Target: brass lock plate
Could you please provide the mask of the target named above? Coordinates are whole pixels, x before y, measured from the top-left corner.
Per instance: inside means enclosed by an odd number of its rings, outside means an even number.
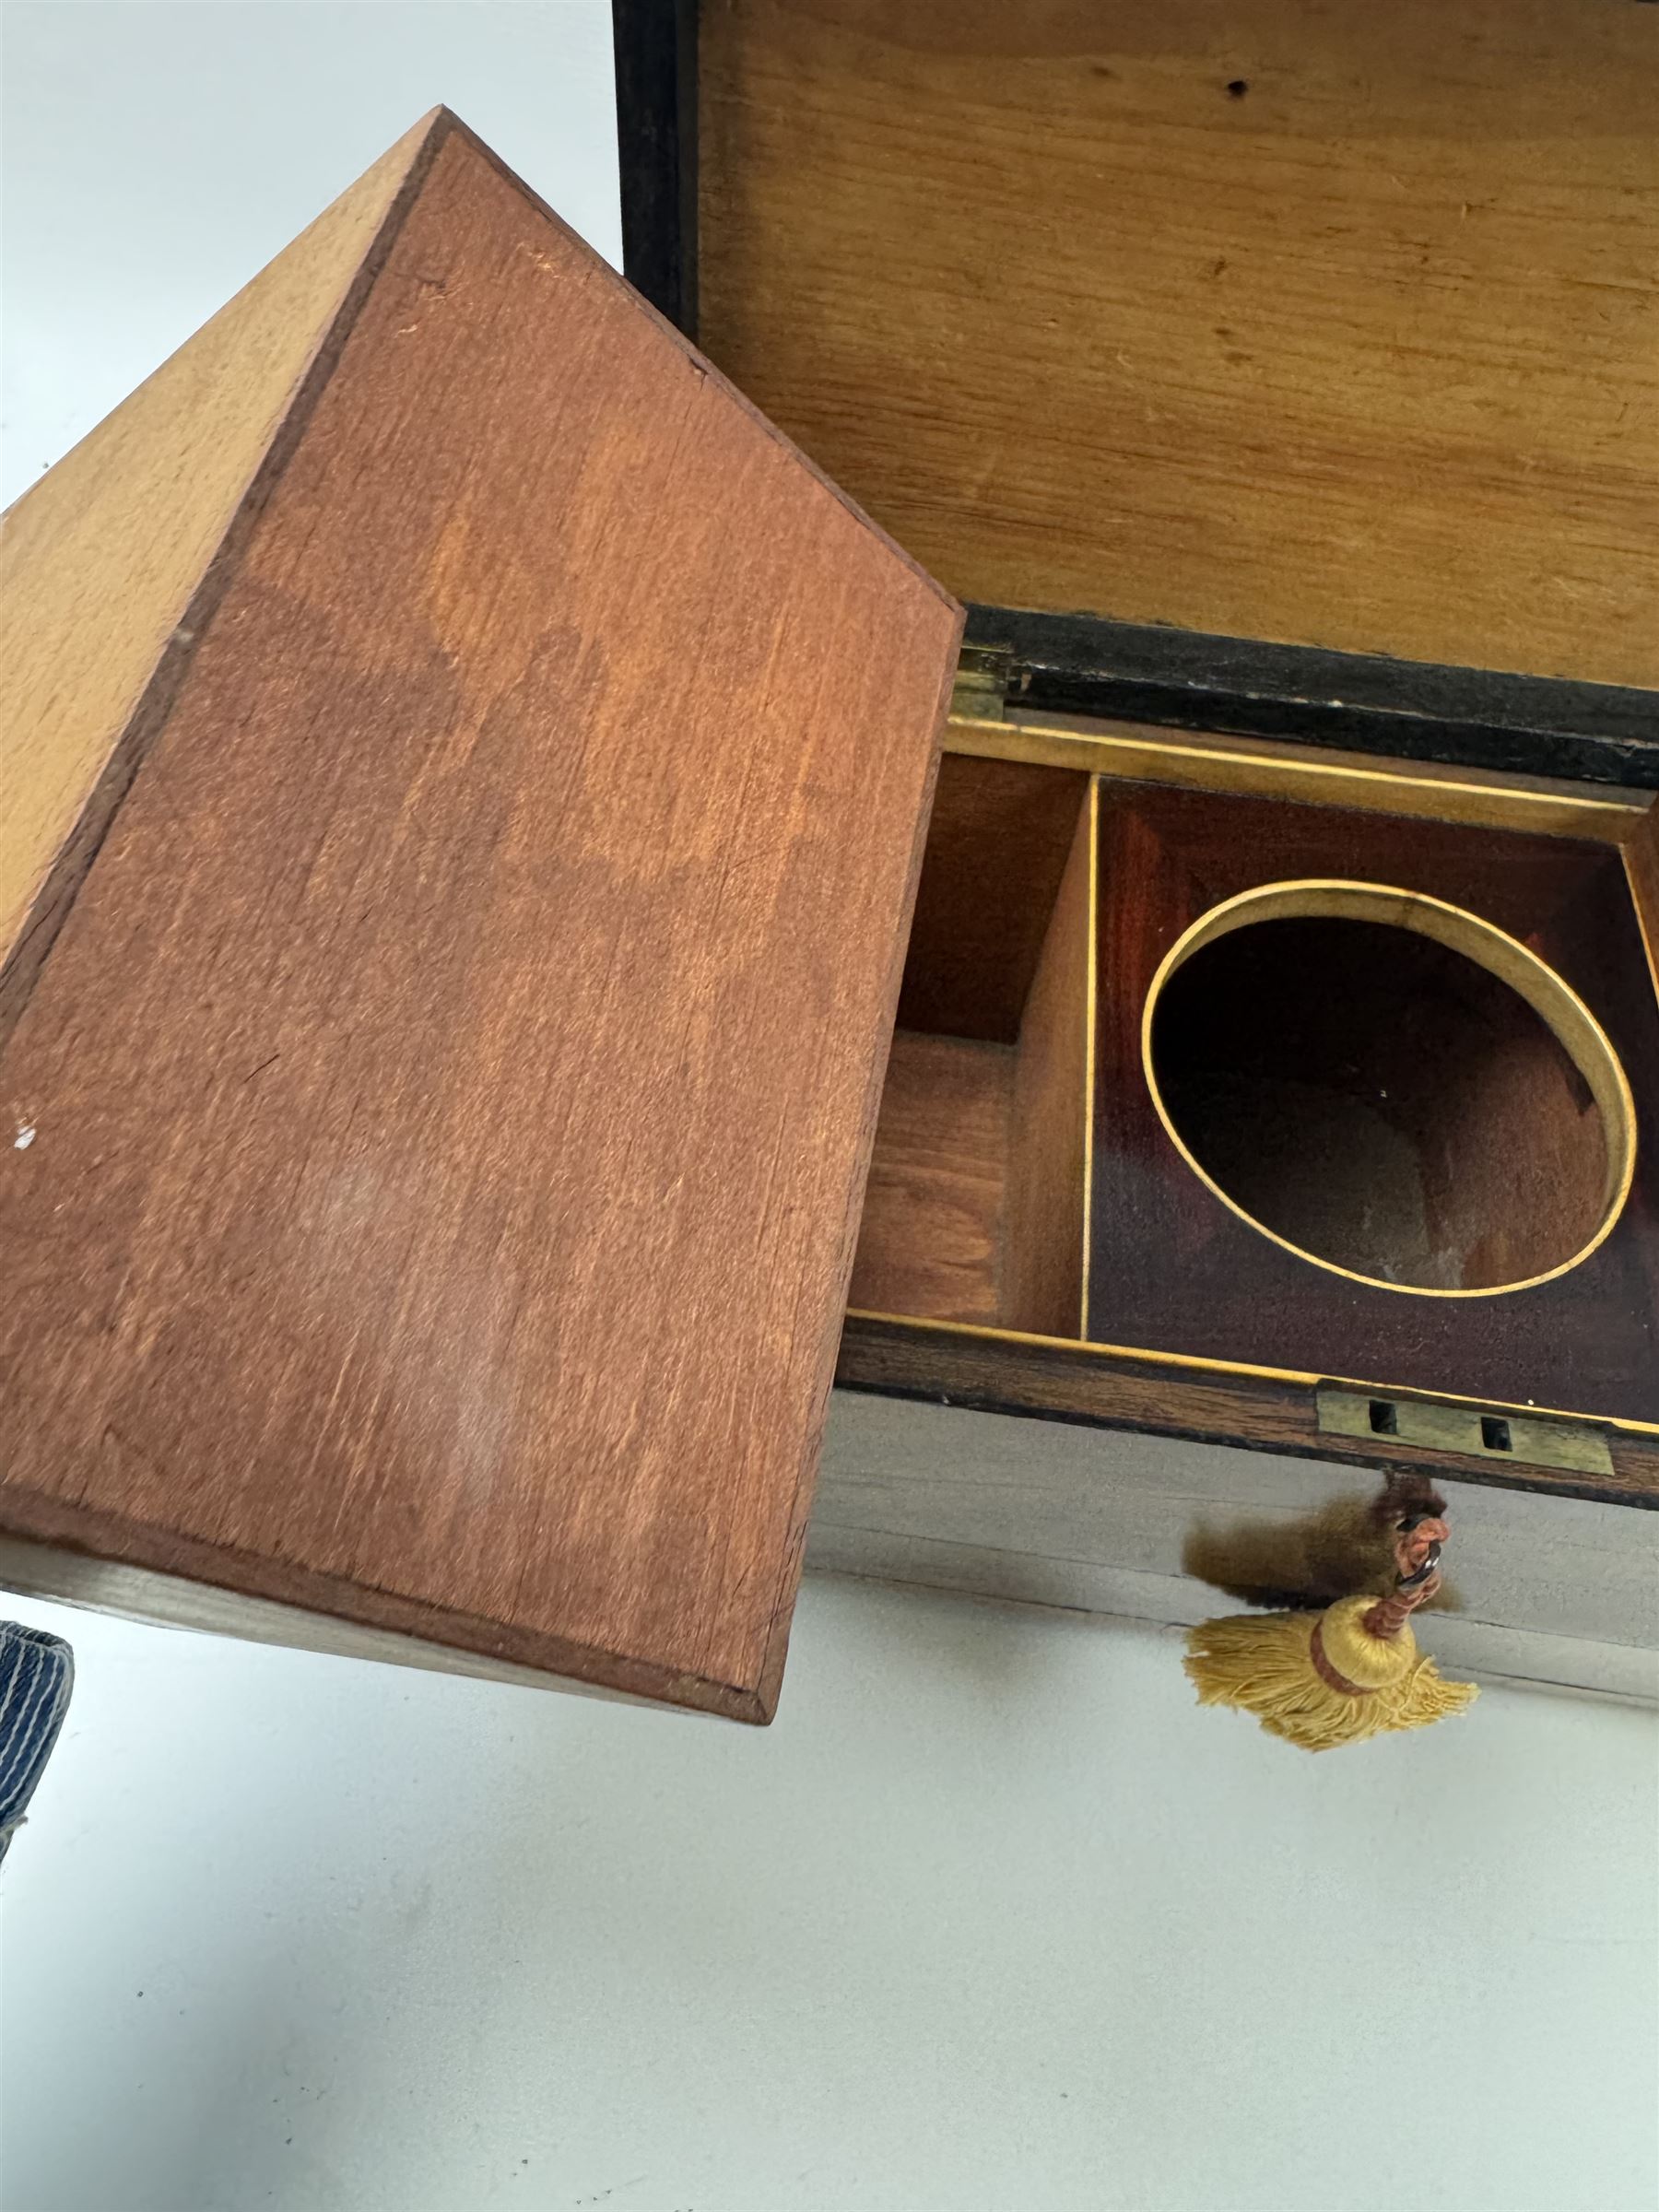
[[[1318,1428],[1324,1432],[1364,1440],[1374,1438],[1500,1462],[1612,1477],[1614,1469],[1606,1432],[1595,1426],[1524,1414],[1507,1407],[1484,1409],[1477,1406],[1370,1394],[1331,1384],[1320,1384],[1316,1394]]]

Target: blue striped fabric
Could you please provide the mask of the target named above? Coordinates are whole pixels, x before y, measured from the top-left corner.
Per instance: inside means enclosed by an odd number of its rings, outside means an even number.
[[[50,1757],[69,1703],[74,1672],[71,1647],[56,1635],[0,1620],[0,1859],[4,1858]]]

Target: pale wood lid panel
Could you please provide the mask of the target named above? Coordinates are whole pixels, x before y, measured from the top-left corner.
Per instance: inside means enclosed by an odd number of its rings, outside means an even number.
[[[174,639],[302,386],[348,308],[351,290],[436,124],[429,117],[408,133],[202,329],[12,506],[0,522],[0,971],[27,928],[124,733],[170,648],[187,657],[189,639]]]
[[[699,337],[720,364],[929,568],[969,600],[1639,687],[1659,682],[1659,291],[1655,286],[1659,15],[1629,0],[1400,0],[1351,7],[1307,0],[1114,0],[1114,6],[1008,6],[1006,0],[712,0],[700,11]]]

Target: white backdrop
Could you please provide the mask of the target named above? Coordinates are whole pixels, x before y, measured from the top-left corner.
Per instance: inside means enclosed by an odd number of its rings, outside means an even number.
[[[387,2212],[501,2206],[519,2212],[1653,2212],[1659,2178],[1659,1716],[1492,1690],[1465,1723],[1311,1760],[1190,1702],[1172,1640],[1083,1619],[820,1582],[805,1593],[781,1720],[766,1734],[518,1689],[144,1630],[12,1600],[14,1616],[70,1635],[81,1674],[66,1735],[6,1868],[0,1909],[0,2200],[9,2212]],[[224,0],[60,5],[5,10],[6,484],[15,492],[75,440],[422,111],[446,99],[613,259],[618,240],[606,8],[591,5]]]
[[[4,271],[0,502],[8,502],[117,404],[419,116],[441,102],[451,107],[546,195],[592,244],[620,266],[609,8],[592,0],[8,0],[0,9],[0,263]]]

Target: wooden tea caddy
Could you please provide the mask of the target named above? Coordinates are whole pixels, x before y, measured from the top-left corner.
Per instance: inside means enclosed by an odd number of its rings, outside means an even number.
[[[629,276],[898,542],[885,539],[446,116],[423,126],[29,497],[14,521],[37,584],[29,795],[0,1087],[18,1133],[0,1189],[8,1269],[0,1555],[14,1584],[198,1624],[770,1717],[835,1371],[808,1557],[822,1567],[1170,1621],[1214,1607],[1180,1562],[1195,1520],[1292,1516],[1392,1465],[1430,1470],[1454,1499],[1466,1611],[1434,1623],[1440,1655],[1502,1676],[1653,1695],[1659,1446],[1653,1165],[1659,1162],[1659,765],[1641,462],[1605,433],[1645,372],[1616,296],[1590,350],[1583,263],[1616,295],[1630,145],[1592,123],[1651,65],[1641,8],[1441,17],[1400,7],[1388,41],[1289,6],[1213,18],[1130,11],[769,7],[617,11]],[[1297,1237],[1353,1234],[1341,1194],[1283,1237],[1262,1211],[1306,1194],[1265,1149],[1206,1171],[1216,1079],[1283,1087],[1284,1068],[1203,1064],[1262,935],[1201,940],[1230,901],[1289,885],[1300,947],[1246,978],[1283,993],[1325,959],[1327,1008],[1366,981],[1332,953],[1332,899],[1393,898],[1424,988],[1353,1006],[1355,1040],[1418,1086],[1417,1172],[1513,1154],[1520,1196],[1443,1172],[1432,1202],[1500,1287],[1385,1288],[1374,1271],[1423,1264],[1415,1216],[1335,1265]],[[1471,1058],[1432,915],[1476,934],[1538,1009]],[[1571,236],[1526,132],[1571,144]],[[1472,138],[1447,85],[1475,74],[1505,125]],[[1443,1049],[1427,1068],[1389,1032],[1402,1006]],[[1423,336],[1423,304],[1455,275],[1459,315]],[[1390,187],[1365,155],[1387,118]]]
[[[1353,18],[1288,0],[1229,8],[711,4],[616,9],[627,266],[634,280],[967,606],[967,631],[877,1139],[808,1558],[818,1565],[1171,1622],[1202,1618],[1216,1600],[1181,1570],[1195,1521],[1293,1518],[1370,1470],[1409,1464],[1449,1486],[1468,1573],[1465,1614],[1431,1624],[1442,1654],[1491,1671],[1649,1696],[1659,1690],[1659,1367],[1653,957],[1659,939],[1659,618],[1654,378],[1629,219],[1659,59],[1659,24],[1641,7],[1440,10],[1406,0]],[[1467,1298],[1382,1288],[1283,1249],[1203,1178],[1159,1100],[1144,1018],[1162,962],[1212,909],[1277,884],[1317,911],[1329,878],[1446,901],[1521,939],[1595,1006],[1629,1077],[1635,1175],[1614,1231],[1549,1282]],[[1438,1129],[1515,1264],[1471,1279],[1526,1279],[1578,1252],[1604,1217],[1606,1158],[1585,1159],[1579,1199],[1528,1083],[1474,1110],[1470,1065],[1446,1065]],[[1357,1058],[1376,1058],[1409,994],[1350,1008]],[[1446,1018],[1416,1038],[1457,1055]]]

